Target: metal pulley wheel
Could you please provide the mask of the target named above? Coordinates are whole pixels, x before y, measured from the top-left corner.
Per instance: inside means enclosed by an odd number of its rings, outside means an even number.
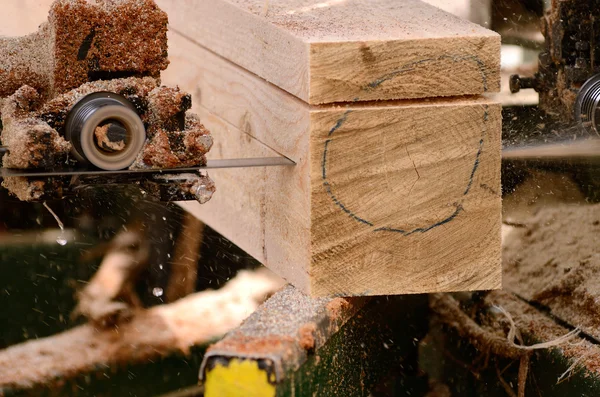
[[[576,98],[575,105],[575,119],[579,126],[588,132],[593,134],[600,135],[600,74],[597,74],[586,81],[582,86]]]
[[[123,96],[108,92],[98,92],[86,96],[77,103],[71,110],[68,115],[65,126],[65,136],[73,145],[73,154],[76,159],[83,162],[87,162],[103,170],[120,170],[129,167],[136,159],[146,140],[146,133],[144,125],[133,105]]]

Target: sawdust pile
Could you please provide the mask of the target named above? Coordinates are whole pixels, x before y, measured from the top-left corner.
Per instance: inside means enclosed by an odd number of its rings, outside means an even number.
[[[51,97],[73,89],[88,81],[118,77],[149,76],[158,78],[161,71],[168,67],[167,50],[167,15],[151,0],[58,0],[52,5],[48,22],[42,25],[39,31],[24,37],[0,39],[0,53],[4,55],[0,60],[0,96],[4,97],[12,94],[23,85],[28,85],[36,89],[43,97]]]
[[[0,109],[2,115],[3,127],[0,137],[3,144],[9,147],[10,151],[3,159],[3,167],[22,169],[33,168],[51,168],[67,163],[72,145],[63,138],[64,126],[69,110],[80,100],[87,95],[97,92],[112,92],[123,96],[133,104],[146,127],[147,141],[134,164],[130,168],[163,168],[186,167],[206,164],[206,155],[212,146],[213,140],[209,132],[195,115],[187,113],[191,106],[191,96],[177,88],[162,87],[159,80],[151,77],[131,78],[97,81],[86,83],[75,89],[43,103],[41,95],[32,87],[24,86],[12,95],[2,101]],[[44,194],[45,180],[6,178],[2,184],[21,200],[39,200]]]
[[[596,337],[600,337],[600,264],[600,205],[561,205],[549,208],[542,208],[532,217],[524,221],[524,227],[515,229],[508,236],[503,247],[504,271],[504,284],[507,289],[526,299],[549,307],[554,315]]]

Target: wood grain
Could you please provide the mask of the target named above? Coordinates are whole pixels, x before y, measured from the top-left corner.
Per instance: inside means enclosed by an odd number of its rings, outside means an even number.
[[[172,31],[169,36],[171,65],[162,76],[163,84],[178,85],[193,95],[193,109],[213,135],[215,143],[208,155],[209,159],[226,158],[276,156],[281,153],[297,162],[293,168],[283,168],[215,170],[211,175],[217,187],[216,199],[206,204],[182,203],[183,208],[191,212],[262,263],[268,263],[272,269],[305,291],[309,290],[309,278],[304,265],[310,251],[310,188],[309,163],[309,123],[306,104],[193,43]]]
[[[311,268],[313,293],[319,295],[332,292],[344,295],[412,293],[455,290],[492,289],[500,287],[500,234],[501,220],[500,175],[500,106],[483,99],[428,102],[427,103],[358,105],[336,110],[318,111],[311,114],[312,247]]]
[[[328,0],[300,0],[270,1],[265,13],[264,0],[156,0],[169,15],[172,28],[218,54],[287,91],[310,104],[372,100],[398,99],[466,95],[500,91],[499,74],[500,37],[495,33],[417,0]]]
[[[258,170],[225,170],[212,172],[218,189],[214,200],[203,206],[185,204],[186,208],[299,288],[314,295],[370,295],[498,288],[500,284],[500,106],[483,98],[374,102],[311,106],[176,33],[170,35],[171,66],[163,76],[163,82],[170,85],[177,84],[194,95],[194,107],[215,137],[214,156],[263,155],[265,148],[260,142],[298,162],[295,167]]]

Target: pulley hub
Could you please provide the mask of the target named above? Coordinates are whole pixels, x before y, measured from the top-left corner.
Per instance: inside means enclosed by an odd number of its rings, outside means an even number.
[[[144,125],[134,107],[127,99],[120,95],[108,92],[99,92],[88,95],[79,101],[70,111],[66,121],[65,130],[65,136],[73,144],[73,155],[77,160],[89,163],[103,170],[119,170],[129,167],[136,159],[146,140],[146,133]]]

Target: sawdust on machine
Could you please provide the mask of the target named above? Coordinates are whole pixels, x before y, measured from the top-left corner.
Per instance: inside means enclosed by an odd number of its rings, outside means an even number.
[[[296,290],[290,285],[278,292],[275,299],[270,299],[245,321],[241,327],[232,332],[228,336],[211,347],[208,354],[228,356],[235,351],[235,356],[254,357],[262,356],[274,358],[279,357],[285,357],[286,365],[299,365],[306,358],[308,353],[316,350],[323,346],[327,339],[341,328],[349,318],[361,308],[367,302],[369,298],[321,298],[313,299]],[[278,374],[282,375],[286,368],[280,368],[278,363],[275,367]]]
[[[8,150],[1,161],[4,168],[54,170],[77,165],[72,158],[105,169],[114,161],[123,167],[161,169],[206,165],[206,155],[213,143],[212,137],[196,115],[186,113],[191,107],[191,96],[180,89],[161,86],[160,73],[168,67],[167,16],[152,0],[56,0],[51,6],[48,20],[34,33],[26,36],[0,39],[0,86],[1,144]],[[88,137],[78,126],[69,129],[68,122],[77,118],[74,108],[93,95],[112,98],[137,114],[139,123],[128,121],[128,126],[114,124],[112,130],[115,140],[109,139],[109,128],[102,125],[93,128],[95,144],[88,142]],[[2,185],[20,199],[26,201],[64,197],[62,193],[70,190],[68,179],[28,178],[6,177]],[[214,184],[207,175],[190,176],[205,192],[203,201],[214,193]],[[168,189],[170,182],[166,181],[156,189]],[[184,185],[182,195],[189,195]]]
[[[309,322],[300,327],[299,332],[299,340],[300,346],[304,349],[308,351],[314,350],[316,343],[315,338],[315,334],[317,331],[317,326],[314,322]]]
[[[1,134],[2,142],[10,147],[10,151],[3,159],[3,166],[11,168],[51,168],[67,162],[72,148],[62,133],[69,110],[80,100],[87,95],[98,92],[110,92],[122,95],[132,103],[146,126],[147,140],[137,158],[130,168],[170,168],[202,165],[206,163],[206,155],[212,146],[213,138],[198,117],[186,112],[191,106],[191,96],[177,89],[161,86],[159,80],[151,77],[138,78],[131,77],[123,79],[103,80],[86,83],[75,89],[45,102],[33,87],[25,86],[2,101],[2,113],[3,129]],[[2,184],[21,200],[37,200],[49,191],[46,185],[49,181],[27,178],[5,178]],[[215,186],[206,177],[205,186]],[[64,189],[52,190],[58,193]],[[60,185],[60,180],[52,182]]]
[[[120,137],[120,139],[114,140],[110,137],[111,124],[105,124],[99,126],[95,128],[94,133],[96,142],[98,146],[105,150],[110,151],[115,151],[117,152],[123,150],[125,147],[125,139]]]
[[[152,0],[119,0],[111,1],[57,0],[51,7],[49,20],[41,26],[39,31],[24,37],[0,38],[0,53],[4,55],[0,60],[0,96],[10,95],[23,85],[27,84],[33,87],[46,97],[53,96],[73,89],[95,77],[111,78],[121,73],[121,77],[138,76],[160,77],[160,72],[168,67],[167,50],[167,17]]]

